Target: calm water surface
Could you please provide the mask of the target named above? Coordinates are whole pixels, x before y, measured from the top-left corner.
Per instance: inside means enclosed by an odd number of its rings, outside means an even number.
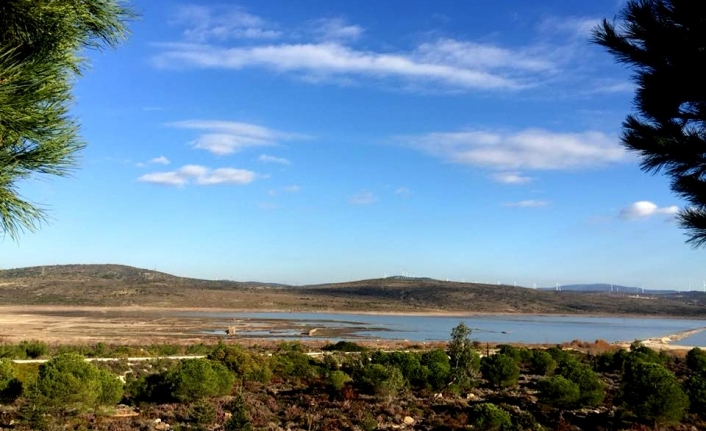
[[[633,340],[665,336],[686,330],[706,327],[706,320],[688,320],[684,319],[558,316],[539,315],[533,316],[459,316],[453,317],[315,313],[190,313],[206,317],[228,319],[243,319],[251,323],[279,321],[293,323],[296,327],[347,328],[353,330],[351,337],[390,339],[403,339],[415,341],[447,340],[452,328],[462,321],[473,330],[471,338],[479,341],[537,343],[560,343],[577,339],[587,341],[602,339],[609,342]],[[706,346],[706,331],[678,342],[677,344]],[[297,329],[286,333],[281,333],[283,338],[302,336]],[[239,332],[240,336],[262,335],[263,330],[258,333]]]

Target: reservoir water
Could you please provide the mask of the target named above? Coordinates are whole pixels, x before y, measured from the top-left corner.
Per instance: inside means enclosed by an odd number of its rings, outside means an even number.
[[[471,338],[483,342],[558,343],[575,340],[590,341],[601,339],[609,342],[624,341],[628,342],[647,338],[662,337],[683,331],[706,327],[706,320],[695,320],[663,318],[605,317],[541,315],[520,315],[516,316],[500,315],[432,316],[314,313],[222,313],[201,312],[188,314],[236,323],[240,326],[237,333],[242,337],[257,337],[268,336],[280,338],[299,338],[312,328],[340,330],[332,339],[353,339],[358,338],[421,341],[448,340],[451,329],[462,321],[473,330]],[[678,341],[674,344],[706,346],[706,331]]]

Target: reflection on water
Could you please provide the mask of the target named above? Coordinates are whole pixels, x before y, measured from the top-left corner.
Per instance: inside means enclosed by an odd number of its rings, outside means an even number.
[[[560,343],[577,339],[587,341],[602,339],[609,342],[634,340],[665,336],[682,331],[706,326],[706,321],[662,318],[637,318],[528,315],[516,316],[495,315],[485,316],[418,316],[312,313],[243,313],[189,312],[184,314],[215,319],[225,319],[248,324],[254,332],[238,331],[239,336],[260,336],[267,334],[284,338],[302,336],[302,331],[296,328],[334,328],[342,331],[336,338],[358,338],[402,339],[418,341],[447,340],[452,328],[462,321],[473,330],[471,339],[485,342]],[[702,332],[679,342],[679,344],[706,346],[706,333]],[[285,330],[275,330],[279,327],[289,327]]]

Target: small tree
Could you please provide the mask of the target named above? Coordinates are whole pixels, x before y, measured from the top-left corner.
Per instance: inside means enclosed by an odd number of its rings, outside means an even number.
[[[462,322],[451,331],[451,339],[448,344],[448,354],[450,359],[451,369],[451,376],[452,382],[462,387],[466,387],[471,386],[473,380],[477,377],[480,366],[480,358],[474,349],[470,337],[472,330]]]
[[[503,354],[496,354],[489,357],[484,357],[481,361],[481,372],[484,378],[492,385],[498,387],[508,387],[517,385],[520,369],[516,361],[510,356]]]
[[[694,348],[688,352],[686,358],[686,363],[689,368],[694,372],[701,373],[706,373],[706,352],[698,348]]]
[[[449,358],[446,353],[446,352],[441,349],[435,349],[425,352],[422,356],[421,361],[422,365],[428,368],[427,383],[435,390],[439,390],[447,385],[450,377],[451,369]]]
[[[550,354],[542,350],[534,350],[531,359],[529,360],[530,370],[535,374],[544,376],[549,374],[555,370],[557,366],[557,362],[554,360]]]
[[[704,417],[706,417],[706,373],[698,373],[700,374],[695,374],[685,381],[684,385],[684,389],[689,398],[691,411],[700,414]]]
[[[33,394],[37,397],[36,402],[50,407],[65,408],[75,406],[87,406],[92,407],[103,405],[115,404],[122,396],[122,384],[114,374],[101,370],[91,363],[86,362],[84,357],[77,354],[68,353],[57,356],[40,366],[35,390]]]
[[[641,419],[655,423],[668,423],[680,421],[689,405],[689,400],[680,387],[678,382],[674,375],[662,366],[658,364],[637,361],[627,364],[623,377],[622,388],[622,399],[625,406]]]
[[[577,384],[579,388],[580,392],[578,403],[583,406],[596,406],[603,402],[605,395],[605,390],[599,376],[586,365],[574,360],[569,360],[562,363],[557,370],[557,374]]]
[[[247,413],[245,403],[241,392],[230,406],[231,416],[224,426],[224,431],[252,431],[252,426]]]
[[[561,376],[553,376],[544,379],[538,383],[539,398],[543,403],[562,408],[570,408],[574,406],[578,403],[580,396],[579,385]]]
[[[16,377],[15,370],[10,360],[3,358],[0,361],[0,403],[11,403],[22,393],[22,385]]]
[[[483,403],[475,406],[471,409],[471,421],[473,424],[475,429],[483,431],[509,431],[512,427],[511,417],[508,412],[491,403]]]
[[[165,379],[171,390],[172,397],[183,402],[191,402],[210,397],[227,395],[231,392],[235,379],[232,373],[225,367],[219,363],[213,362],[206,359],[191,359],[187,360],[182,360],[179,365],[168,371]]]

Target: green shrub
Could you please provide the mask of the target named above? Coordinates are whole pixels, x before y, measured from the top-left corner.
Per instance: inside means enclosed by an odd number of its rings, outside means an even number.
[[[363,368],[354,380],[364,391],[381,396],[386,396],[390,398],[394,398],[401,392],[406,389],[406,382],[400,370],[394,366],[387,366],[377,363],[370,363]]]
[[[672,373],[659,364],[638,361],[634,361],[627,365],[623,376],[622,389],[622,399],[625,406],[641,419],[657,423],[668,423],[680,421],[689,405],[689,400],[680,387],[676,378]]]
[[[535,350],[532,355],[529,361],[529,367],[532,373],[539,375],[545,376],[550,374],[555,370],[557,366],[557,362],[553,358],[548,352],[541,350]]]
[[[234,373],[237,378],[246,381],[257,381],[263,383],[267,383],[271,380],[272,372],[266,362],[259,356],[250,354],[241,347],[236,345],[227,345],[220,343],[209,353],[208,358],[222,364]]]
[[[555,346],[547,349],[546,348],[546,352],[550,354],[557,363],[561,363],[566,361],[575,360],[568,351],[564,350],[559,346]]]
[[[191,402],[210,397],[227,395],[231,392],[235,379],[234,375],[222,364],[204,359],[190,359],[181,361],[176,367],[168,371],[165,377],[167,383],[171,389],[171,396],[176,399],[182,402]]]
[[[352,352],[363,352],[367,351],[367,348],[358,344],[354,342],[348,341],[340,341],[334,344],[328,344],[323,347],[322,350],[327,351]]]
[[[704,417],[706,417],[706,373],[699,373],[691,376],[684,384],[684,389],[689,398],[691,411],[700,414]]]
[[[236,398],[230,405],[228,409],[231,413],[231,416],[224,426],[224,431],[251,431],[252,427],[250,420],[247,414],[246,407],[241,393]]]
[[[19,346],[20,350],[24,351],[24,356],[28,358],[34,359],[46,356],[49,354],[50,350],[47,344],[39,341],[22,341]]]
[[[189,422],[190,422],[198,426],[211,425],[216,421],[217,416],[217,412],[214,406],[209,403],[204,401],[201,401],[196,403],[190,408],[188,416],[189,416]]]
[[[94,364],[86,362],[84,357],[76,354],[69,353],[57,356],[40,366],[36,384],[36,394],[39,398],[39,402],[51,407],[69,407],[77,405],[94,407],[100,405],[115,404],[122,396],[122,383],[111,373],[98,369]]]
[[[346,384],[352,380],[350,376],[344,372],[339,370],[337,370],[330,373],[327,379],[326,384],[330,391],[336,392],[340,392],[344,388]]]
[[[12,403],[19,397],[22,391],[22,383],[17,379],[16,372],[10,360],[3,358],[0,361],[0,403]]]
[[[590,367],[572,359],[561,363],[556,373],[575,383],[579,386],[580,394],[578,404],[582,406],[596,406],[602,403],[605,397],[605,391],[604,386],[598,375]]]
[[[686,359],[686,363],[689,368],[694,372],[701,373],[706,373],[706,351],[704,351],[699,348],[694,348],[687,353]]]
[[[483,431],[503,431],[512,429],[512,423],[509,413],[495,405],[490,403],[483,403],[475,406],[471,409],[470,420],[475,429]]]
[[[375,351],[371,358],[371,363],[375,363],[387,366],[393,366],[399,369],[407,382],[416,387],[422,387],[426,386],[429,373],[429,369],[421,364],[421,356],[413,352],[396,352],[386,353],[379,351]]]
[[[517,362],[520,362],[521,358],[520,349],[513,346],[506,344],[497,346],[497,353],[510,357]]]
[[[275,375],[281,378],[288,378],[297,380],[310,378],[316,376],[316,370],[311,364],[311,358],[299,349],[288,349],[284,350],[278,350],[270,359],[270,366]]]
[[[663,365],[667,362],[667,358],[665,354],[661,352],[659,353],[652,349],[643,345],[640,341],[636,341],[631,344],[630,349],[629,357],[633,360],[640,360],[644,362],[650,363],[654,363],[658,364]]]
[[[539,398],[543,403],[555,406],[561,408],[568,408],[572,407],[578,403],[580,396],[579,385],[561,376],[553,376],[544,379],[538,383]]]
[[[511,357],[504,354],[497,354],[483,358],[481,362],[481,372],[484,378],[492,385],[498,387],[507,387],[516,385],[519,377],[520,370],[516,361]]]
[[[428,368],[427,382],[433,389],[438,390],[446,386],[449,381],[451,368],[448,356],[442,349],[434,349],[424,353],[421,358],[421,364]]]

